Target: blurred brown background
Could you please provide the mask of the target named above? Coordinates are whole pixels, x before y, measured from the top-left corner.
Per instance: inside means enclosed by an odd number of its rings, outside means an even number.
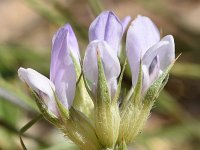
[[[3,0],[2,0],[0,0],[0,102],[0,149],[4,150],[21,149],[17,131],[37,114],[37,110],[30,94],[23,84],[21,84],[17,76],[17,70],[20,66],[33,68],[42,73],[48,77],[52,34],[62,25],[66,23],[70,23],[74,29],[78,39],[82,55],[88,43],[87,34],[88,28],[92,20],[103,10],[113,10],[121,19],[129,14],[133,19],[139,14],[149,16],[160,29],[163,36],[167,34],[172,34],[175,39],[177,55],[182,53],[173,69],[168,83],[165,89],[161,94],[143,131],[138,137],[136,141],[130,149],[147,150],[196,150],[200,149],[200,0]],[[47,122],[43,120],[38,123],[28,131],[24,141],[29,149],[76,149],[72,143],[66,142],[61,133],[58,131]],[[130,86],[131,81],[129,73],[126,76],[128,81],[126,86]]]

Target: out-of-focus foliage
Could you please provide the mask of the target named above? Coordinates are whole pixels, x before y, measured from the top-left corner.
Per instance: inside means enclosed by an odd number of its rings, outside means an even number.
[[[121,18],[130,14],[134,19],[137,14],[142,14],[152,17],[162,29],[164,35],[170,33],[175,36],[176,49],[177,54],[183,53],[172,70],[170,79],[165,91],[161,93],[150,118],[144,130],[133,145],[139,150],[180,150],[195,150],[200,149],[200,74],[200,27],[198,19],[194,20],[196,14],[200,14],[200,2],[193,0],[177,0],[173,1],[157,0],[148,1],[142,0],[133,1],[129,0],[112,0],[108,1],[104,0],[41,0],[8,0],[6,1],[0,1],[0,18],[0,22],[8,21],[6,14],[11,15],[10,20],[12,25],[19,26],[21,21],[26,21],[32,16],[34,20],[29,21],[17,31],[8,32],[10,30],[8,25],[7,32],[3,32],[4,28],[0,26],[0,76],[0,149],[6,149],[10,150],[21,149],[18,134],[19,129],[36,116],[39,114],[33,98],[27,87],[20,82],[17,76],[17,70],[20,66],[33,68],[48,76],[50,55],[51,37],[58,27],[66,23],[70,23],[74,29],[79,41],[81,53],[83,53],[88,41],[87,36],[87,30],[91,20],[103,10],[108,9],[114,10]],[[29,149],[55,150],[70,149],[79,149],[73,143],[63,138],[59,131],[55,130],[48,121],[42,120],[28,130],[24,135],[25,143]],[[125,76],[124,92],[131,85],[130,71],[127,70]],[[25,9],[21,9],[21,5],[30,11],[29,16],[16,16],[21,11],[25,11]],[[16,5],[16,9],[7,9],[14,5]],[[49,32],[45,36],[45,32]]]

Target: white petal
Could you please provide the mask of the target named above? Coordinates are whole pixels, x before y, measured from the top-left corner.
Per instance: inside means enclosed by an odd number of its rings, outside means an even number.
[[[155,25],[150,19],[150,18],[143,16],[138,16],[132,23],[129,29],[129,38],[131,38],[132,44],[132,51],[140,51],[141,55],[142,57],[148,49],[155,44],[160,40],[160,35],[159,31]]]
[[[149,70],[147,67],[148,66],[143,65],[142,68],[143,74],[142,87],[142,94],[143,96],[148,88],[149,88],[150,84]]]
[[[156,56],[152,61],[150,65],[146,66],[143,64],[142,68],[143,72],[143,81],[142,94],[144,94],[151,85],[160,75],[160,65],[159,56]]]
[[[54,84],[47,78],[41,74],[34,70],[30,68],[26,69],[23,68],[19,68],[18,71],[18,75],[20,79],[24,82],[31,88],[41,97],[44,102],[48,107],[49,110],[52,111],[57,117],[58,112],[57,110],[54,96],[55,88]]]
[[[160,51],[158,55],[159,55],[160,62],[160,66],[161,70],[167,69],[165,68],[170,65],[175,59],[175,46],[174,39],[172,35],[168,35],[164,37],[163,37],[161,41],[167,41],[168,43],[168,45],[165,50]]]
[[[142,61],[144,65],[149,66],[152,61],[155,57],[156,56],[158,55],[159,57],[160,65],[160,69],[162,70],[166,69],[166,67],[172,63],[175,58],[175,49],[173,37],[171,35],[167,35],[169,36],[166,36],[159,42],[150,48],[145,54],[143,58],[143,61]]]
[[[83,68],[84,74],[93,93],[97,92],[96,91],[97,84],[98,80],[98,73],[97,56],[96,45],[92,44],[95,42],[93,42],[89,44],[85,52],[85,56],[83,62]]]
[[[86,50],[85,57],[83,62],[83,66],[84,74],[85,75],[87,80],[89,80],[91,88],[95,95],[97,86],[98,78],[98,74],[97,55],[97,50],[102,59],[103,67],[104,65],[104,70],[108,85],[109,89],[110,89],[111,95],[114,95],[116,91],[116,87],[115,82],[120,73],[120,64],[118,59],[111,47],[106,43],[108,42],[102,41],[97,40],[92,42],[88,45],[88,46]]]

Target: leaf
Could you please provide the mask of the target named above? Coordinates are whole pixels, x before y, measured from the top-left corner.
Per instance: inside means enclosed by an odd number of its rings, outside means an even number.
[[[0,91],[0,98],[1,98],[6,101],[7,101],[11,104],[15,106],[32,114],[36,113],[38,111],[36,106],[35,106],[34,102],[31,98],[30,96],[26,95],[20,87],[16,85],[17,86],[12,86],[16,83],[10,83],[6,81],[2,78],[0,76],[0,86],[1,84]]]
[[[48,148],[40,149],[43,150],[80,150],[80,148],[73,143],[71,142],[63,141],[65,142],[60,142],[57,144],[55,144]]]
[[[102,1],[97,0],[88,0],[89,5],[92,10],[92,11],[96,17],[98,15],[104,10],[101,2]]]
[[[52,7],[50,4],[53,4],[49,2],[50,3],[46,3],[42,1],[38,0],[26,0],[26,1],[30,6],[31,7],[37,11],[35,12],[37,12],[42,16],[52,23],[53,23],[57,25],[61,25],[65,23],[65,18],[61,15],[54,9]]]
[[[185,77],[195,79],[197,78],[198,80],[200,77],[200,66],[199,64],[191,63],[179,62],[178,64],[177,62],[171,71],[171,74],[177,76],[181,77]]]

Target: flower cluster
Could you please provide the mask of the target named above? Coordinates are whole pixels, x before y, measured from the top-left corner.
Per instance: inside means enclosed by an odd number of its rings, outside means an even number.
[[[53,124],[60,129],[63,133],[83,150],[120,149],[126,149],[126,145],[132,143],[137,135],[141,130],[148,117],[154,102],[167,81],[169,71],[173,65],[175,58],[175,49],[173,35],[168,35],[160,39],[159,31],[153,22],[147,17],[143,16],[139,16],[134,20],[128,28],[126,39],[126,53],[131,71],[132,75],[132,86],[128,93],[124,96],[120,96],[123,76],[126,64],[121,68],[118,56],[121,47],[121,40],[124,33],[131,20],[129,16],[121,20],[112,12],[108,11],[104,11],[92,22],[89,28],[89,43],[86,49],[83,64],[80,56],[78,43],[75,35],[70,25],[68,24],[60,28],[53,37],[52,42],[52,47],[50,71],[50,80],[33,69],[19,68],[18,72],[19,78],[28,85],[37,98],[36,102],[44,117]]]

